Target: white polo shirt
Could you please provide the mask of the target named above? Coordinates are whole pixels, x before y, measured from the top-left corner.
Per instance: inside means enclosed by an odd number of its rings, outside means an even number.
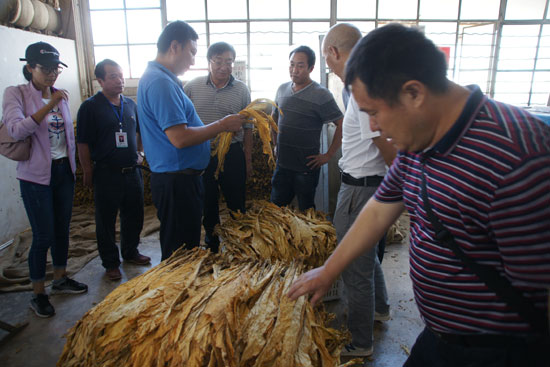
[[[373,142],[372,138],[380,136],[379,131],[373,132],[370,127],[368,114],[360,110],[353,96],[350,97],[343,120],[342,145],[342,156],[338,163],[341,170],[357,179],[367,176],[384,176],[387,170],[384,160],[379,150]]]

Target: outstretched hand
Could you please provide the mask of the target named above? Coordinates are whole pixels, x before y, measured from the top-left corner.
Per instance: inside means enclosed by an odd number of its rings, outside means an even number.
[[[287,295],[291,300],[295,300],[302,295],[309,294],[311,295],[310,301],[313,306],[326,294],[332,285],[334,279],[329,279],[324,272],[324,266],[321,266],[301,275],[292,285]]]

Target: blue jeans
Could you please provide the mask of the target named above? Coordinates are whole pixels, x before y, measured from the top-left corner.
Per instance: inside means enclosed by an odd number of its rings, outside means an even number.
[[[69,230],[72,213],[74,190],[74,179],[68,159],[60,164],[52,163],[50,185],[43,185],[26,181],[20,180],[20,186],[21,194],[33,234],[33,238],[28,257],[31,282],[37,282],[44,281],[46,276],[47,249],[51,248],[52,266],[57,269],[64,269],[67,263],[69,240]]]
[[[369,349],[373,344],[373,337],[374,315],[375,311],[379,313],[387,313],[390,309],[384,277],[377,252],[379,244],[357,258],[343,271],[342,276],[344,282],[348,307],[348,328],[352,335],[352,342],[355,346]],[[333,222],[336,230],[338,242],[342,240],[366,203],[375,192],[377,187],[354,186],[342,183],[340,188]]]
[[[296,195],[298,202],[299,210],[303,211],[309,208],[315,208],[314,200],[316,189],[319,179],[320,169],[303,172],[295,171],[283,168],[277,165],[272,179],[271,201],[278,206],[288,206]]]

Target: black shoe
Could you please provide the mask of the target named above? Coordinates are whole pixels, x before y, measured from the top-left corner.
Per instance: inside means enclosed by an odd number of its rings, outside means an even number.
[[[218,236],[207,232],[205,235],[205,240],[206,248],[209,248],[212,253],[217,253],[219,249],[220,241]]]
[[[47,318],[51,317],[55,314],[55,310],[49,301],[48,295],[44,294],[37,294],[30,300],[30,308],[34,311],[36,315],[40,317]]]
[[[65,276],[58,281],[54,280],[52,283],[52,294],[63,294],[61,293],[70,294],[77,294],[87,292],[88,288],[86,284],[81,283],[69,278]]]

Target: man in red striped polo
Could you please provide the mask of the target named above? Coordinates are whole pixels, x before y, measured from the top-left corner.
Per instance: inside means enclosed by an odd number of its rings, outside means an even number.
[[[413,347],[405,366],[550,366],[550,343],[547,312],[550,281],[550,127],[520,108],[493,101],[484,96],[477,86],[463,87],[447,80],[445,56],[419,30],[392,23],[377,29],[362,39],[354,49],[346,66],[346,85],[351,85],[353,94],[361,110],[369,113],[371,128],[392,142],[399,152],[384,180],[332,255],[323,266],[306,273],[297,280],[289,292],[291,299],[310,292],[312,303],[317,302],[351,261],[371,249],[405,208],[410,214],[410,272],[417,305],[426,326]]]

